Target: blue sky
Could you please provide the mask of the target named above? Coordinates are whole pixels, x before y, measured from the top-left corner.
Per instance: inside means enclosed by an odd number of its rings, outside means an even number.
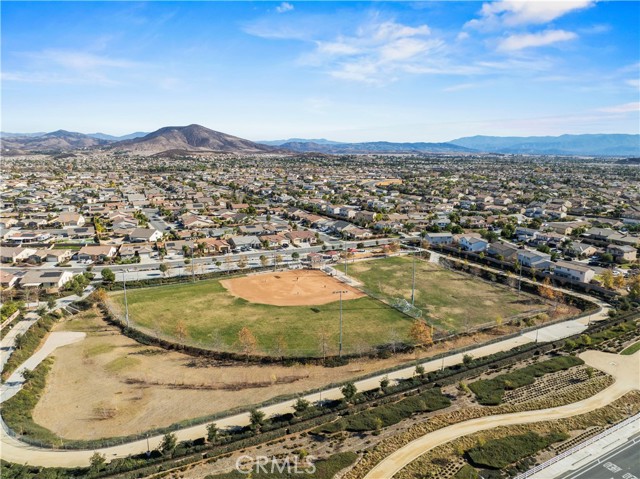
[[[154,130],[163,126],[197,123],[220,131],[255,140],[296,137],[327,138],[342,141],[443,141],[469,135],[554,135],[566,133],[638,133],[640,120],[640,2],[528,1],[499,0],[485,2],[2,2],[2,130],[16,132],[50,131],[55,129],[116,134]]]

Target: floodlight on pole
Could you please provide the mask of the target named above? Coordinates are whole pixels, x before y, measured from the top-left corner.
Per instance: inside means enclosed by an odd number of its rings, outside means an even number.
[[[339,328],[339,357],[343,356],[342,355],[343,337],[343,317],[342,296],[343,293],[348,293],[348,291],[344,290],[340,290],[338,291],[334,291],[333,294],[339,294],[340,296],[340,300]]]

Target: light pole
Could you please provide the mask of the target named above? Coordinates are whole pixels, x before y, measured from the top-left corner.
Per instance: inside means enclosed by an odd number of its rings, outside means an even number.
[[[129,270],[124,269],[122,270],[123,276],[123,288],[124,292],[125,310],[125,319],[127,328],[129,328],[129,317],[128,302],[127,298],[126,281],[126,272]]]
[[[335,294],[339,294],[340,299],[339,318],[339,357],[343,356],[342,355],[343,335],[343,315],[342,298],[342,294],[345,293],[345,294],[349,291],[343,290],[338,290],[340,291],[336,291],[332,292]]]
[[[195,260],[194,247],[194,243],[192,243],[191,247],[192,255],[191,259],[192,271],[192,282],[195,283]]]
[[[413,259],[412,280],[411,304],[413,307],[414,305],[415,295],[415,291],[416,271],[416,252],[414,252]]]

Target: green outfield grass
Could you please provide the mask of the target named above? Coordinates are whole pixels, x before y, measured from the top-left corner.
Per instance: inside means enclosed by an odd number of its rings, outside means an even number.
[[[491,284],[468,274],[451,271],[423,260],[416,260],[416,282],[415,305],[423,311],[423,317],[431,319],[436,328],[453,331],[463,331],[467,327],[496,321],[498,316],[505,320],[515,315],[545,308],[544,303],[533,296],[518,293],[505,287]],[[391,257],[387,258],[356,262],[348,264],[348,274],[363,283],[367,291],[388,301],[399,298],[410,300],[412,280],[412,259],[408,257]],[[339,264],[339,270],[344,272],[344,264]]]
[[[276,306],[250,303],[243,299],[232,296],[217,280],[208,280],[195,283],[172,285],[143,289],[129,290],[127,294],[131,322],[149,332],[157,331],[164,337],[176,338],[176,326],[180,320],[186,327],[187,337],[182,340],[186,343],[219,350],[239,351],[238,332],[243,326],[247,326],[257,338],[259,352],[275,354],[279,336],[285,340],[287,356],[316,356],[322,354],[322,335],[326,336],[330,354],[337,352],[339,325],[339,302],[315,306]],[[368,297],[343,302],[343,349],[345,353],[366,350],[375,345],[407,339],[412,319],[379,301]],[[111,299],[118,309],[123,310],[123,292],[111,293]]]

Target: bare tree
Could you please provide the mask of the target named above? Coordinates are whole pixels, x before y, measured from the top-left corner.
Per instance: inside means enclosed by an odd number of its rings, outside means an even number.
[[[238,338],[242,352],[245,354],[248,363],[249,356],[254,353],[257,349],[258,342],[256,338],[250,330],[245,326],[240,330],[238,334]]]

